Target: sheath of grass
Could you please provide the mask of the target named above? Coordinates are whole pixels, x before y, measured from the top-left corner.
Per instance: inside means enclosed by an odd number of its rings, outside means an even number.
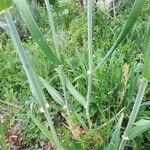
[[[45,97],[44,92],[42,90],[38,77],[35,72],[34,72],[32,63],[24,48],[23,47],[17,31],[11,15],[9,12],[6,12],[5,14],[5,18],[9,27],[10,33],[11,38],[16,49],[22,64],[27,76],[31,91],[33,95],[35,101],[39,107],[41,109],[42,109],[49,126],[50,126],[51,132],[56,145],[58,149],[61,149],[60,143],[58,137],[54,128],[53,123],[48,110],[46,106],[47,102],[46,98]]]
[[[57,56],[61,62],[60,50],[60,46],[58,40],[58,38],[56,32],[54,23],[52,14],[51,7],[49,1],[50,0],[45,0],[46,8],[48,13],[49,23],[52,31],[52,35],[54,43],[54,44],[56,51]],[[57,71],[59,76],[63,91],[65,101],[65,105],[67,116],[67,121],[69,125],[70,130],[72,130],[73,129],[71,121],[70,112],[69,110],[67,97],[66,92],[66,83],[64,77],[63,65],[59,65]]]
[[[119,45],[124,39],[131,29],[135,23],[144,5],[145,0],[135,0],[135,1],[132,8],[126,23],[119,36],[111,48],[107,53],[104,58],[100,60],[100,61],[92,72],[96,71],[99,67],[100,67],[107,61],[109,57]]]
[[[55,54],[51,51],[50,47],[49,47],[47,42],[40,30],[32,15],[32,14],[27,4],[26,0],[15,0],[15,2],[19,11],[19,12],[21,15],[27,27],[31,33],[33,38],[40,47],[41,49],[51,61],[57,64],[59,64],[59,60]]]
[[[87,72],[88,76],[88,80],[87,95],[87,100],[86,111],[86,115],[88,122],[89,128],[91,128],[91,124],[89,111],[90,103],[91,96],[92,86],[92,73],[93,59],[93,55],[92,48],[93,50],[92,43],[92,2],[93,1],[89,0],[87,2],[87,10],[88,26],[88,62],[89,70]]]
[[[0,122],[0,146],[2,150],[7,150],[8,149],[7,145],[6,132],[5,130],[6,128],[5,124]]]

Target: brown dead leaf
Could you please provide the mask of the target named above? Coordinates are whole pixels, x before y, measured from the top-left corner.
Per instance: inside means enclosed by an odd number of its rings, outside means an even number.
[[[42,150],[56,150],[56,147],[51,143],[47,141],[45,141],[42,147]]]
[[[78,125],[76,126],[75,126],[72,132],[72,139],[78,139],[81,135],[82,133],[83,135],[83,129]]]

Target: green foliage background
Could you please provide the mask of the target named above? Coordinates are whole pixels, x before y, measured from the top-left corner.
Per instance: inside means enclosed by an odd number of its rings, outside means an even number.
[[[76,140],[72,139],[68,130],[63,126],[64,120],[61,116],[56,103],[52,99],[46,91],[45,92],[50,104],[51,104],[50,109],[52,113],[55,124],[60,135],[63,140],[63,144],[66,149],[81,149],[85,150],[91,147],[94,149],[104,149],[106,143],[109,143],[112,131],[114,130],[114,124],[111,123],[107,126],[99,131],[96,130],[96,128],[110,119],[124,106],[126,106],[126,110],[125,119],[126,119],[131,109],[138,87],[141,76],[143,61],[143,48],[144,34],[146,25],[146,21],[150,13],[150,2],[147,0],[141,15],[130,33],[114,54],[109,61],[109,65],[104,65],[102,69],[98,71],[93,78],[93,87],[92,98],[90,113],[95,129],[93,132],[87,132]],[[6,121],[5,123],[7,128],[17,119],[22,123],[23,143],[22,142],[23,148],[35,149],[41,146],[43,141],[47,140],[31,120],[27,117],[30,111],[31,101],[32,97],[29,88],[27,80],[15,50],[5,32],[0,29],[1,32],[0,37],[0,89],[0,112],[4,114]],[[72,1],[60,4],[56,1],[52,6],[56,28],[59,33],[65,73],[73,81],[73,85],[79,90],[82,95],[86,95],[86,89],[87,85],[86,81],[87,59],[87,27],[86,14],[85,12],[81,12],[79,4]],[[133,1],[126,1],[124,5],[115,8],[116,16],[108,18],[108,15],[99,10],[95,10],[93,15],[94,19],[93,37],[94,60],[98,60],[98,58],[103,57],[114,42],[119,34],[121,29],[125,23]],[[54,67],[43,54],[38,47],[33,41],[25,26],[20,22],[20,35],[27,35],[22,37],[23,44],[29,52],[36,67],[36,72],[41,76],[46,79],[61,92],[62,90],[56,73],[50,68]],[[48,40],[50,46],[54,49],[54,47],[48,24],[48,17],[44,5],[32,3],[31,5],[32,12],[39,25],[42,32]],[[127,143],[135,149],[144,149],[150,148],[149,141],[150,131]],[[142,105],[138,117],[150,119],[150,109],[149,105]],[[70,99],[70,103],[79,114],[82,119],[84,118],[83,109],[77,102],[73,101],[71,96],[67,93]],[[126,87],[122,77],[124,64],[129,64],[129,79]],[[148,87],[143,103],[144,103],[150,100],[150,87]],[[75,124],[79,124],[76,114],[72,114],[72,118]],[[11,103],[25,109],[18,109],[9,105]],[[38,116],[42,116],[35,107],[34,109]],[[19,20],[20,17],[16,15],[14,19]],[[127,120],[124,120],[123,125],[125,126]],[[122,94],[125,89],[125,95]],[[3,103],[3,101],[7,102],[8,104]],[[19,28],[19,21],[18,22],[18,30]],[[44,122],[46,120],[40,120]]]

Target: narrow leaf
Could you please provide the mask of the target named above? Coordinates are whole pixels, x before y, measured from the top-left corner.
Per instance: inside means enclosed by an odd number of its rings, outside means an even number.
[[[86,107],[86,100],[85,99],[76,89],[66,77],[65,81],[66,79],[66,86],[69,91],[74,97],[77,101],[85,107]]]
[[[107,53],[103,59],[98,63],[96,67],[93,71],[93,72],[95,71],[106,62],[109,57],[119,45],[124,39],[131,29],[135,23],[144,5],[145,0],[135,0],[134,4],[132,8],[127,21],[119,36],[114,44],[111,48]]]
[[[113,47],[115,50],[116,48],[123,40],[129,32],[131,28],[132,28],[136,21],[144,5],[145,0],[135,0],[134,4],[129,15],[129,17],[127,21],[125,26],[121,32],[118,38]]]
[[[63,107],[64,107],[65,104],[64,103],[63,97],[60,95],[58,91],[49,84],[46,80],[41,77],[39,77],[40,80],[43,85],[47,90],[48,92],[55,101]]]
[[[31,118],[33,121],[42,132],[50,141],[54,143],[54,141],[52,137],[52,135],[46,126],[41,123],[37,118],[36,120],[36,117],[32,115]]]
[[[40,108],[42,108],[44,111],[45,118],[47,119],[48,124],[50,127],[53,137],[53,138],[58,149],[60,149],[60,143],[58,137],[54,128],[52,119],[46,106],[47,101],[45,97],[44,93],[41,87],[37,74],[34,72],[32,63],[30,59],[23,46],[22,45],[19,35],[16,28],[11,15],[9,12],[6,12],[5,14],[5,18],[9,27],[10,35],[14,45],[20,58],[22,64],[27,76],[32,94],[34,98],[34,99]]]
[[[0,0],[0,13],[3,12],[12,6],[12,0]]]
[[[45,0],[46,7],[48,15],[49,21],[50,26],[52,31],[52,35],[54,43],[57,56],[59,59],[60,60],[61,59],[60,54],[60,47],[57,34],[56,33],[54,22],[52,13],[50,4],[49,0]]]
[[[150,80],[150,24],[148,24],[148,26],[146,36],[145,48],[144,57],[144,65],[143,74],[146,79]]]
[[[46,56],[51,59],[50,60],[57,64],[59,64],[59,60],[50,49],[47,42],[44,37],[39,28],[33,17],[31,12],[27,4],[26,0],[15,0],[17,6],[22,17],[24,21],[31,33],[33,38],[37,43],[46,55]]]
[[[112,137],[107,149],[108,150],[113,150],[111,149],[116,150],[117,150],[119,146],[120,141],[120,137],[121,125],[123,120],[124,114],[122,113],[120,117],[118,122],[117,123],[115,130],[112,135]]]
[[[7,150],[8,149],[7,144],[6,131],[7,128],[5,122],[1,123],[3,122],[0,122],[0,148],[3,150]]]
[[[134,122],[135,126],[130,129],[128,133],[128,137],[130,140],[133,139],[142,134],[150,129],[150,120],[145,120],[141,119],[141,120],[135,123]]]
[[[76,116],[77,117],[80,124],[85,130],[88,130],[88,128],[85,123],[84,121],[84,117],[83,119],[82,116],[76,112],[75,108],[74,111],[74,112]]]

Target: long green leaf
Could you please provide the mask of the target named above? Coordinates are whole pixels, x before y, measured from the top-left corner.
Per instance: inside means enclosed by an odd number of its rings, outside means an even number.
[[[82,104],[83,107],[86,107],[86,100],[85,99],[76,89],[66,77],[65,76],[66,86],[69,91],[80,104]]]
[[[33,38],[37,43],[46,55],[46,56],[51,59],[50,60],[57,64],[59,64],[59,60],[50,49],[50,47],[49,47],[47,42],[40,30],[32,15],[32,14],[27,4],[26,0],[15,0],[17,6],[19,10],[19,12],[21,15],[24,21],[31,33]]]
[[[129,17],[127,21],[125,26],[121,32],[117,40],[113,46],[113,47],[115,50],[117,46],[118,48],[118,46],[123,40],[129,32],[131,28],[132,28],[136,21],[144,5],[145,1],[146,0],[135,0],[135,2],[133,6],[129,15]]]
[[[127,126],[122,137],[121,144],[120,142],[119,150],[124,150],[124,148],[128,139],[128,133],[129,131],[132,127],[139,111],[140,105],[141,107],[142,100],[144,96],[145,92],[146,89],[148,84],[148,80],[144,79],[143,78],[140,84],[140,87],[139,87],[137,95],[133,106],[132,111],[130,115],[129,120],[127,124]]]
[[[112,135],[112,137],[107,149],[108,150],[113,150],[111,149],[116,150],[117,150],[119,146],[120,141],[120,137],[121,125],[123,120],[124,114],[122,113],[120,117],[118,122],[117,123],[115,130]]]
[[[12,0],[0,0],[0,13],[3,12],[12,6]]]
[[[48,92],[55,101],[63,107],[64,107],[65,104],[63,98],[56,89],[51,86],[46,80],[41,77],[39,77],[40,80],[43,85],[47,90]]]
[[[150,80],[150,20],[149,22],[146,35],[145,49],[144,56],[144,65],[143,74],[146,79]]]
[[[60,53],[60,47],[58,39],[58,35],[56,33],[54,22],[52,13],[50,4],[49,0],[45,0],[46,8],[48,13],[49,23],[51,28],[52,34],[53,39],[54,43],[57,56],[59,59],[60,60],[61,60]]]
[[[69,125],[70,130],[72,131],[73,129],[72,121],[69,107],[70,107],[69,104],[67,97],[66,88],[66,82],[64,76],[63,65],[59,65],[57,69],[56,70],[60,79],[61,84],[62,86],[63,92],[65,103],[65,107],[67,115],[67,118],[66,118]]]
[[[135,23],[144,5],[145,0],[135,0],[134,4],[132,8],[127,21],[119,36],[116,41],[112,47],[107,53],[103,59],[101,59],[101,60],[93,71],[93,72],[95,71],[106,62],[109,57],[119,45],[124,39],[131,29]]]
[[[46,125],[44,125],[37,119],[36,118],[33,114],[31,117],[31,118],[37,126],[42,132],[50,141],[54,143],[54,141],[52,137],[52,135],[49,130],[44,126]]]
[[[142,119],[137,122],[133,124],[136,125],[130,129],[128,133],[128,137],[130,140],[133,139],[147,131],[150,130],[150,120],[146,120]]]
[[[61,149],[60,143],[57,135],[53,125],[52,119],[46,106],[47,101],[45,97],[44,93],[41,87],[40,82],[37,75],[36,74],[33,69],[33,66],[31,61],[24,48],[23,47],[16,28],[11,15],[9,12],[6,12],[5,14],[5,18],[9,27],[10,35],[14,45],[20,58],[22,64],[27,76],[32,94],[34,97],[34,99],[40,108],[42,108],[44,111],[45,118],[46,118],[51,130],[55,143],[59,150],[60,149]]]

